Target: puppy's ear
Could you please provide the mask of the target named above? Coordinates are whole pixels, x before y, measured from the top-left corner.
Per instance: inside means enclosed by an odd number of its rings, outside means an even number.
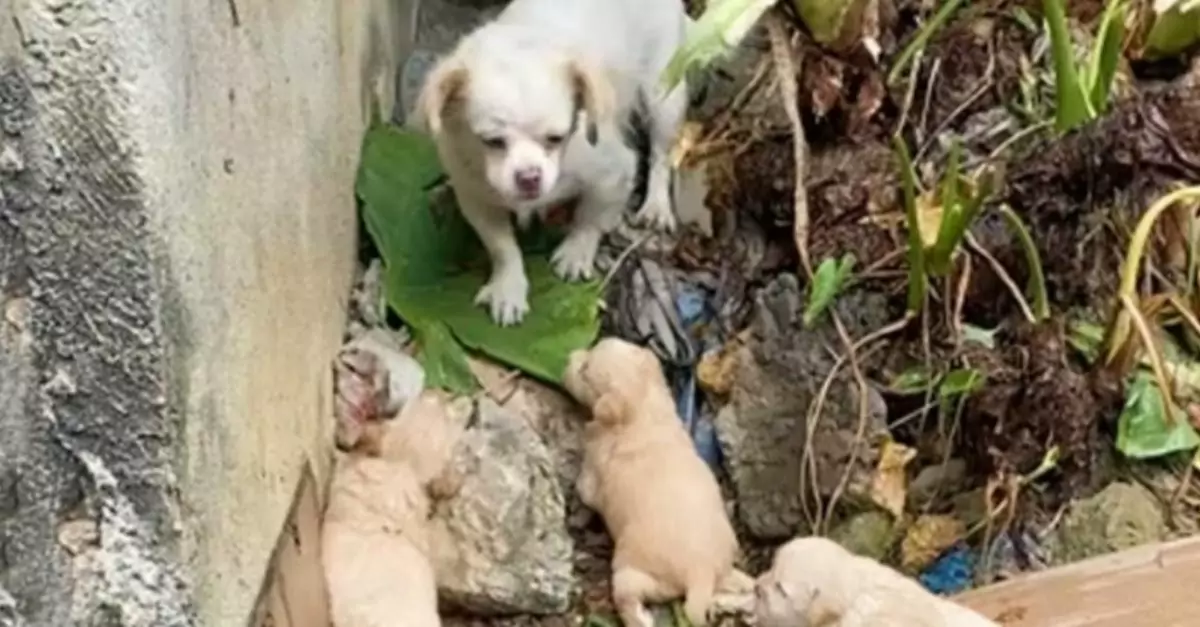
[[[593,417],[596,422],[608,426],[614,426],[623,422],[628,414],[628,409],[624,400],[616,394],[610,393],[605,393],[597,400],[592,409]]]
[[[613,85],[605,73],[594,65],[579,59],[573,59],[568,64],[567,71],[577,110],[582,109],[587,115],[587,125],[585,129],[585,136],[590,144],[595,145],[598,140],[598,124],[609,119],[615,114],[616,98]]]
[[[443,126],[443,119],[447,110],[463,98],[469,75],[466,65],[456,56],[451,56],[438,63],[428,76],[418,97],[414,112],[414,123],[418,128],[422,128],[435,137],[441,133]]]

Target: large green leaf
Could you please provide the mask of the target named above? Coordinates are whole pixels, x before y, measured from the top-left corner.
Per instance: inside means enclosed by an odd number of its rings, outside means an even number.
[[[763,14],[773,6],[776,0],[709,0],[701,16],[694,22],[689,23],[688,30],[684,41],[675,52],[663,72],[661,80],[668,93],[680,83],[689,71],[704,67],[735,49],[742,41]]]
[[[1161,0],[1154,6],[1157,14],[1152,28],[1147,38],[1146,53],[1148,57],[1155,58],[1176,55],[1200,44],[1200,1],[1194,0]]]
[[[1155,458],[1200,447],[1200,437],[1182,414],[1168,418],[1166,406],[1154,375],[1142,368],[1137,373],[1128,389],[1125,406],[1119,418],[1116,446],[1121,453],[1130,458],[1139,459]]]
[[[387,302],[412,329],[420,347],[419,356],[431,385],[465,393],[479,387],[467,365],[468,349],[478,351],[551,383],[560,382],[569,352],[592,344],[599,330],[598,312],[600,291],[597,283],[567,283],[555,278],[544,255],[532,254],[525,259],[530,286],[530,311],[522,324],[504,328],[493,323],[486,311],[472,302],[488,275],[487,256],[474,233],[446,193],[438,193],[445,178],[433,142],[424,135],[379,124],[368,131],[363,145],[356,191],[361,202],[365,225],[384,260],[384,289]],[[542,230],[521,234],[524,250],[543,254],[554,242],[553,235]]]

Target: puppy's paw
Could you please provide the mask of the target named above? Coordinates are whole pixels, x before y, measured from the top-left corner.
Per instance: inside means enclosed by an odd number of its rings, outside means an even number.
[[[502,326],[512,326],[520,323],[529,311],[528,298],[528,281],[522,272],[495,272],[491,279],[478,293],[475,299],[475,304],[488,306],[493,321]]]
[[[592,279],[595,273],[595,260],[599,244],[599,237],[591,232],[572,232],[559,246],[552,255],[551,260],[556,275],[566,281],[579,281]]]
[[[636,214],[634,220],[636,224],[654,229],[663,232],[673,232],[676,227],[676,220],[668,197],[657,198],[651,195]]]

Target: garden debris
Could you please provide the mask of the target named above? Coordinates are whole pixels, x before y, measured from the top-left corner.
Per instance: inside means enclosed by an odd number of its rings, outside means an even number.
[[[1153,494],[1139,484],[1113,483],[1093,497],[1075,503],[1064,517],[1054,537],[1052,552],[1055,563],[1064,564],[1163,540],[1166,533],[1165,521],[1162,507]]]
[[[1119,391],[1105,387],[1093,372],[1087,372],[1068,355],[1063,324],[1054,321],[1041,325],[1022,325],[1000,340],[1001,351],[968,350],[968,354],[988,376],[988,385],[968,397],[960,429],[961,451],[968,464],[990,476],[1000,473],[1025,474],[1040,466],[1050,443],[1058,447],[1061,455],[1058,462],[1067,496],[1102,478],[1102,469],[1096,464],[1099,450],[1104,446],[1099,427],[1101,416],[1114,415],[1120,401]]]
[[[856,514],[834,527],[829,533],[829,537],[853,553],[883,562],[890,554],[896,542],[899,538],[894,518],[889,514],[881,511],[873,510]]]
[[[1086,307],[1112,298],[1118,286],[1123,247],[1110,239],[1114,223],[1118,230],[1128,230],[1152,200],[1179,180],[1200,180],[1200,63],[1190,74],[1117,105],[1109,115],[1094,124],[1047,145],[1034,146],[1024,158],[1012,161],[1004,200],[1030,225],[1043,263],[1051,299],[1059,308]],[[1021,258],[1014,247],[991,251],[1007,268],[1022,268]],[[1014,280],[1023,281],[1026,277],[1024,270],[1014,273]]]
[[[959,545],[944,553],[917,578],[924,587],[935,594],[944,595],[951,595],[964,591],[972,586],[974,575],[975,559],[969,548],[963,545]]]
[[[476,350],[549,382],[559,381],[570,351],[590,345],[598,333],[599,284],[593,283],[567,283],[555,277],[544,254],[552,245],[556,235],[544,229],[520,232],[523,249],[528,253],[526,270],[530,285],[530,313],[520,325],[499,327],[474,302],[475,294],[485,281],[487,257],[473,232],[441,185],[445,180],[432,141],[423,135],[382,125],[370,129],[364,141],[357,187],[366,226],[384,261],[384,292],[388,303],[412,329],[430,385],[462,393],[474,391],[478,386],[467,365],[467,350]]]
[[[738,516],[751,535],[763,539],[779,539],[816,524],[817,502],[826,503],[837,493],[865,504],[870,502],[869,491],[881,440],[886,437],[885,404],[872,389],[868,415],[859,417],[856,387],[844,371],[832,381],[826,393],[822,393],[823,383],[833,370],[835,360],[824,348],[837,341],[828,324],[807,331],[800,323],[802,297],[795,276],[781,275],[756,295],[751,336],[735,352],[737,376],[729,401],[716,416],[717,433],[738,500]],[[850,293],[834,305],[857,331],[863,326],[858,320],[887,316],[879,308],[881,299],[870,294]],[[824,398],[823,409],[813,420],[807,417],[817,399]]]
[[[907,465],[918,455],[916,450],[889,440],[883,444],[876,472],[871,484],[871,498],[879,506],[897,518],[903,515],[908,490]]]
[[[959,518],[945,515],[924,515],[917,518],[908,530],[900,545],[900,567],[911,574],[921,572],[936,560],[948,549],[966,537],[968,528]]]
[[[547,615],[566,611],[577,586],[572,569],[574,548],[566,526],[564,493],[557,476],[552,456],[536,431],[523,419],[484,397],[478,403],[476,419],[458,447],[454,462],[464,479],[456,496],[440,504],[432,517],[444,528],[445,536],[434,559],[440,596],[453,605],[480,615],[504,615],[516,613]]]

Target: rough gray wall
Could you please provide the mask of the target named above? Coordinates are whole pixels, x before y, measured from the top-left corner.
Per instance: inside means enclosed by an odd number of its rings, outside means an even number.
[[[186,591],[177,589],[172,564],[178,529],[171,459],[177,454],[178,429],[167,402],[165,346],[162,330],[171,288],[159,272],[168,261],[158,256],[131,150],[119,132],[124,125],[114,64],[108,63],[112,35],[102,17],[81,4],[64,3],[14,13],[14,2],[0,16],[7,30],[0,70],[0,153],[3,159],[0,213],[0,281],[6,328],[0,356],[4,411],[0,413],[0,469],[6,496],[0,509],[3,547],[0,580],[16,601],[17,612],[29,625],[96,623],[186,625]],[[117,548],[99,532],[110,525],[127,526],[131,543]],[[128,502],[138,514],[119,508],[117,501]]]
[[[351,274],[354,233],[352,181],[368,98],[388,88],[377,54],[389,54],[388,27],[371,28],[383,0],[298,0],[291,2],[120,0],[0,0],[0,625],[237,625],[245,622],[300,471],[308,463],[321,472],[328,427],[328,358],[339,341],[344,300]]]

